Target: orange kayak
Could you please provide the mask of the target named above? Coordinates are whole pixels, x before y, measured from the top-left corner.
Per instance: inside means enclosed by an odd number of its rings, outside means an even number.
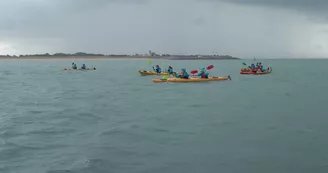
[[[240,72],[240,74],[245,75],[262,75],[269,74],[272,72]]]
[[[217,77],[201,78],[191,78],[187,79],[179,78],[174,78],[162,79],[156,78],[152,79],[152,82],[157,83],[169,82],[182,83],[199,82],[205,82],[214,81],[231,80],[231,77],[229,76],[226,76],[222,77]]]

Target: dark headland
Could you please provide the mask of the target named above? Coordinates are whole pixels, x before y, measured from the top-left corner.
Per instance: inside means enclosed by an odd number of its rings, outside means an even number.
[[[48,54],[50,53],[41,54],[19,55],[0,55],[0,59],[80,59],[78,58],[85,59],[91,59],[89,60],[96,59],[153,59],[174,60],[237,60],[240,58],[229,56],[231,55],[179,55],[161,54],[157,54],[153,52],[149,51],[151,52],[148,54],[123,55],[118,55],[112,54],[108,55],[102,54],[98,54],[79,52],[72,54],[62,53]]]

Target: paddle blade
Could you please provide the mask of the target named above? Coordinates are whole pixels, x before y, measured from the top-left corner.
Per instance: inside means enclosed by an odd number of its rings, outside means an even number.
[[[246,63],[245,62],[241,63],[246,66]]]
[[[189,73],[194,74],[198,73],[198,70],[193,70]]]
[[[214,68],[214,65],[211,65],[207,67],[207,70],[212,70],[210,69]]]
[[[163,76],[162,75],[162,79],[168,79],[170,77],[167,75]]]
[[[148,64],[151,65],[152,64],[151,60],[148,60]]]

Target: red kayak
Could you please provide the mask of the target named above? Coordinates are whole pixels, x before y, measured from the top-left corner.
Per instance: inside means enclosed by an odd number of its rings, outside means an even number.
[[[247,75],[263,75],[271,73],[272,72],[254,72],[250,71],[252,72],[240,72],[240,74]]]
[[[269,69],[263,72],[259,71],[242,71],[244,70],[240,71],[240,74],[245,75],[263,75],[268,74],[272,72],[272,68],[270,66]]]

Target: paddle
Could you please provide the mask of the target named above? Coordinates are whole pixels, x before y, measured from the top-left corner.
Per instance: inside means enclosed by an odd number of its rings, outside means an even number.
[[[210,70],[214,68],[214,65],[211,65],[209,66],[205,69]]]
[[[214,65],[210,65],[206,67],[206,70],[210,70],[214,68]],[[199,72],[198,71],[198,70],[193,70],[190,72],[193,76],[194,75]]]
[[[198,70],[193,70],[189,73],[194,74],[198,73]]]

